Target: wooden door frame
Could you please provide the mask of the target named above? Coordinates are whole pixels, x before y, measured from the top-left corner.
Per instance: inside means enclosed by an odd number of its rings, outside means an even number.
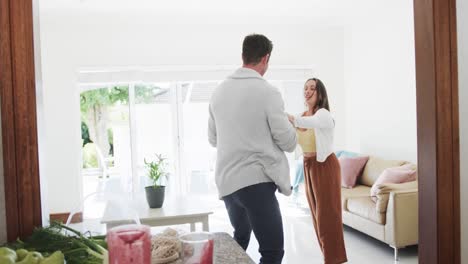
[[[458,90],[455,0],[414,0],[416,61],[416,74],[418,139],[419,193],[419,262],[424,263],[460,263],[460,196]],[[41,205],[39,179],[34,59],[32,0],[0,0],[0,94],[5,187],[8,240],[12,240],[29,235],[35,226],[41,226]]]
[[[4,173],[5,196],[7,231],[7,240],[12,241],[19,237],[23,237],[32,233],[34,227],[42,225],[38,151],[35,78],[32,0],[0,0],[0,95]]]
[[[415,30],[416,66],[418,162],[419,188],[419,263],[460,263],[460,163],[459,136],[459,112],[458,89],[456,10],[456,0],[414,0]]]

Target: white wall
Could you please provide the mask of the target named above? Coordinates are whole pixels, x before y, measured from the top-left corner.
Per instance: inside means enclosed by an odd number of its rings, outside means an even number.
[[[3,144],[0,144],[0,245],[6,242],[7,238],[6,231],[6,216],[5,212],[6,208],[5,200],[4,179],[3,155]],[[0,126],[0,138],[2,138],[2,134],[1,125]],[[1,112],[0,115],[1,117]]]
[[[41,184],[40,188],[41,196],[41,201],[42,223],[47,224],[49,219],[48,196],[47,186],[46,167],[45,158],[46,154],[44,146],[46,142],[45,124],[44,109],[44,99],[43,101],[44,93],[42,84],[42,65],[41,52],[40,29],[40,17],[39,0],[33,0],[33,13],[34,45],[35,78],[36,92],[36,104],[38,139],[39,172],[39,175]]]
[[[462,263],[468,263],[468,195],[466,191],[468,188],[468,107],[466,100],[468,97],[468,1],[458,0],[456,4],[457,12],[457,26],[458,48],[458,65],[459,87],[459,104],[460,110],[459,114],[460,126],[460,179],[461,219],[461,255]]]
[[[346,141],[348,149],[389,159],[403,159],[415,162],[417,157],[416,110],[414,37],[413,2],[406,0],[384,1],[369,1],[357,0],[350,3],[349,10],[348,25],[345,38],[345,69],[347,137]]]
[[[344,32],[341,26],[328,23],[319,23],[303,18],[296,20],[292,17],[251,17],[247,20],[242,17],[211,15],[197,16],[189,12],[181,17],[177,12],[170,15],[146,13],[141,10],[102,12],[44,9],[41,13],[41,41],[44,96],[44,114],[47,121],[45,130],[47,137],[44,147],[47,158],[45,168],[48,181],[48,200],[51,213],[68,212],[71,206],[79,202],[81,189],[79,178],[80,158],[79,95],[76,88],[77,82],[77,70],[82,67],[149,66],[162,65],[240,65],[241,43],[245,35],[253,32],[264,33],[275,43],[270,65],[316,65],[317,76],[321,78],[328,87],[335,115],[338,121],[337,146],[345,145],[344,51]]]

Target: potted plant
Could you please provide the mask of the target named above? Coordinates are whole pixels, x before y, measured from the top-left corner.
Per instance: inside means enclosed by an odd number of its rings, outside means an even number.
[[[168,174],[166,171],[166,159],[160,155],[156,154],[157,159],[153,161],[148,162],[145,158],[144,161],[145,165],[148,170],[148,176],[151,181],[152,185],[145,187],[146,197],[148,204],[150,208],[161,208],[163,204],[165,195],[165,186],[160,184],[163,178],[167,178]]]

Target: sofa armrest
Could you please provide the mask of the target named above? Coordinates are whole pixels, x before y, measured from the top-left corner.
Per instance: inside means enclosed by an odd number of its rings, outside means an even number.
[[[390,192],[386,216],[385,235],[385,239],[387,243],[396,248],[404,247],[410,245],[418,244],[418,191],[409,189],[407,190],[398,190]]]
[[[381,184],[377,185],[377,191],[376,196],[371,198],[376,202],[376,209],[378,213],[386,213],[387,211],[388,202],[390,194],[390,193],[395,192],[400,192],[404,191],[417,192],[418,184],[417,180],[412,182],[403,183],[397,184],[393,184],[389,183],[385,184]]]

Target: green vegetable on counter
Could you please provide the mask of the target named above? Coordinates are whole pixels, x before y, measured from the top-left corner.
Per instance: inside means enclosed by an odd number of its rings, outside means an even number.
[[[13,258],[9,256],[0,256],[0,263],[3,264],[14,264],[16,263],[14,258]]]
[[[1,247],[0,250],[0,263],[10,264],[13,263],[13,264],[15,263],[17,259],[17,255],[15,251],[10,249],[6,247]]]
[[[20,249],[16,250],[17,257],[17,261],[21,261],[22,260],[26,257],[29,252],[27,250],[23,249]]]
[[[43,259],[43,257],[41,253],[37,252],[29,252],[24,259],[19,262],[16,262],[16,264],[40,264]],[[60,263],[63,264],[63,263],[64,262]]]
[[[29,256],[30,251],[42,252],[45,258],[39,262],[30,262],[36,264],[54,264],[58,263],[63,264],[65,259],[68,264],[102,264],[107,257],[107,244],[105,241],[105,236],[92,236],[88,234],[84,234],[67,226],[57,222],[53,222],[50,226],[35,229],[32,235],[23,241],[19,240],[8,246],[17,250],[14,257],[18,256],[17,261],[25,261]],[[11,264],[5,261],[0,261],[0,264],[6,263]],[[62,260],[61,262],[54,262],[55,259]],[[29,264],[29,262],[19,262],[22,264]]]
[[[41,261],[40,264],[63,264],[65,259],[63,254],[61,251],[57,251],[53,253],[53,254],[46,258]]]
[[[0,264],[64,264],[65,259],[63,253],[60,251],[56,251],[51,255],[45,258],[43,256],[40,252],[34,251],[28,251],[25,249],[17,249],[15,253],[15,251],[11,249],[3,246],[0,250]]]

